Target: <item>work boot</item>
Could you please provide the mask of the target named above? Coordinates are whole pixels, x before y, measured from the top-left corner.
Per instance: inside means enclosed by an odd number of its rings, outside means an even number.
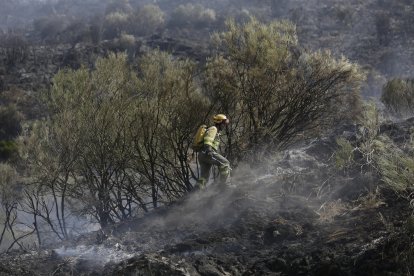
[[[197,182],[194,186],[194,190],[201,190],[205,189],[206,185],[206,183],[205,178],[204,180],[201,176],[197,181]]]

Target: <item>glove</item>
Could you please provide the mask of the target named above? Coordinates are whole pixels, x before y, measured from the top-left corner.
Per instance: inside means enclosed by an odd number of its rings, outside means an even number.
[[[212,157],[213,153],[212,147],[209,145],[205,145],[205,149],[204,151],[207,156]]]

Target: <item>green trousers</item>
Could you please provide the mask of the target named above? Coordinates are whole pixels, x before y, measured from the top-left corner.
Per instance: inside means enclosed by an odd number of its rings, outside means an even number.
[[[220,175],[219,178],[219,183],[222,184],[226,183],[230,174],[230,162],[224,157],[215,151],[211,151],[209,154],[205,151],[201,151],[198,155],[198,159],[200,166],[200,177],[197,182],[199,188],[205,188],[205,187],[210,177],[211,166],[215,165],[218,167]]]

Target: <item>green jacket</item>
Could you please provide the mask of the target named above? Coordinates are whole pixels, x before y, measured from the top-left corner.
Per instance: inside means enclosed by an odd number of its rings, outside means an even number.
[[[204,140],[203,140],[205,145],[209,145],[216,151],[218,150],[220,142],[220,134],[218,131],[217,127],[213,126],[212,126],[208,128],[204,136]]]

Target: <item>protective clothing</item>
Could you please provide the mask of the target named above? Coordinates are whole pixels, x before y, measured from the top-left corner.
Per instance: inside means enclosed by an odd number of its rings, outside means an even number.
[[[222,114],[218,114],[213,117],[213,121],[215,124],[219,124],[225,122],[225,123],[229,123],[229,121],[226,115]]]
[[[207,126],[203,124],[198,129],[193,139],[193,144],[192,142],[191,148],[196,152],[201,151],[204,143],[204,137],[207,130]]]
[[[203,144],[206,145],[210,146],[212,148],[216,151],[218,150],[220,142],[220,133],[218,133],[218,130],[216,126],[210,126],[212,127],[208,128],[204,135]]]
[[[199,153],[198,158],[200,166],[200,177],[197,182],[198,188],[205,188],[206,184],[209,180],[211,168],[214,164],[218,167],[219,171],[219,184],[224,185],[227,181],[231,170],[230,166],[230,162],[224,157],[217,152],[219,148],[220,142],[220,134],[217,126],[210,126],[206,131],[204,135],[203,141],[203,145],[202,149]],[[227,117],[222,114],[218,114],[213,117],[213,121],[214,121],[216,125],[224,123],[227,124],[229,121]]]
[[[218,153],[214,151],[207,152],[203,151],[199,153],[199,155],[200,171],[201,169],[200,177],[197,184],[198,184],[199,188],[205,188],[207,182],[210,177],[210,172],[213,165],[217,166],[219,170],[219,184],[222,185],[226,184],[231,171],[230,166],[230,162],[224,157]]]

